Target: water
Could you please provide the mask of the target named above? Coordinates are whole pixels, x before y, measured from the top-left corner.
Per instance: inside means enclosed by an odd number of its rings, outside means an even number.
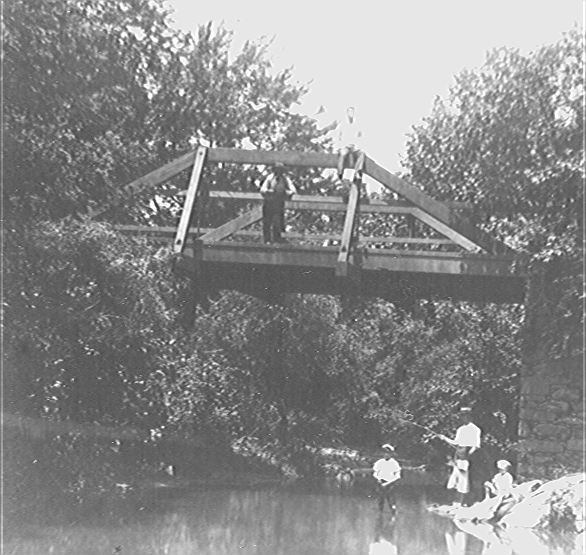
[[[429,504],[444,500],[442,489],[405,487],[398,489],[398,511],[394,518],[389,512],[379,513],[376,501],[366,490],[343,490],[308,484],[297,484],[293,486],[256,489],[194,489],[181,491],[179,495],[157,496],[151,507],[140,509],[115,523],[90,517],[70,523],[50,526],[24,522],[13,528],[5,539],[3,554],[101,555],[106,554],[182,555],[314,555],[552,555],[570,554],[572,550],[549,546],[530,531],[519,531],[512,537],[499,538],[491,526],[469,525],[456,526],[452,521],[429,512],[426,508]]]

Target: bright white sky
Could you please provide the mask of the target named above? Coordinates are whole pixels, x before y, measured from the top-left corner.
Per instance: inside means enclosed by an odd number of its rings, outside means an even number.
[[[455,75],[465,68],[473,69],[482,65],[487,51],[504,45],[527,52],[560,39],[562,34],[577,24],[583,29],[584,5],[582,0],[421,0],[363,0],[352,2],[335,2],[331,0],[298,0],[286,3],[275,0],[166,0],[175,11],[174,18],[178,27],[190,32],[209,20],[234,32],[233,48],[238,51],[246,40],[256,40],[262,37],[275,38],[268,52],[277,70],[294,66],[294,80],[303,83],[311,81],[310,90],[299,110],[312,117],[322,104],[328,111],[317,118],[322,125],[343,117],[346,107],[355,105],[357,121],[364,134],[363,147],[367,154],[393,172],[399,171],[407,133],[430,113],[434,98],[446,96]]]

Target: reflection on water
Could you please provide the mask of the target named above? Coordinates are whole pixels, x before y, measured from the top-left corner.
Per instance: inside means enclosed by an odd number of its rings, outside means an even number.
[[[441,491],[425,489],[398,488],[398,514],[385,513],[380,516],[375,499],[360,491],[344,491],[295,486],[288,488],[249,490],[208,489],[188,492],[180,498],[159,500],[157,513],[150,512],[126,525],[98,526],[89,522],[79,522],[67,527],[24,526],[5,544],[3,554],[77,554],[228,555],[301,555],[305,554],[336,555],[535,555],[572,553],[547,548],[535,535],[527,531],[521,539],[502,538],[488,525],[457,524],[425,510],[429,504],[438,500]]]

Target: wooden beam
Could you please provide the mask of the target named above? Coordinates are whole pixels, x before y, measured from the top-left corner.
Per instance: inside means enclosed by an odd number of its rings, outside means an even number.
[[[179,254],[183,251],[190,223],[191,223],[193,209],[199,189],[200,180],[206,156],[207,150],[206,146],[200,145],[197,150],[194,164],[189,183],[188,188],[173,247],[174,254]]]
[[[390,244],[394,243],[401,244],[430,245],[456,245],[456,243],[450,239],[426,238],[418,238],[383,236],[379,237],[373,236],[357,237],[358,244],[366,244],[373,243]],[[114,225],[114,229],[126,234],[159,237],[167,241],[171,239],[176,233],[176,228],[169,226],[148,226],[126,225]],[[342,235],[338,234],[312,234],[290,232],[282,234],[284,237],[294,239],[324,241],[340,241]],[[263,234],[259,231],[237,230],[234,235],[246,237],[259,237]],[[200,233],[205,234],[212,231],[217,228],[200,228]],[[197,237],[197,228],[190,228],[189,235]]]
[[[338,160],[338,155],[333,153],[252,150],[221,148],[209,148],[206,161],[217,163],[229,163],[259,165],[270,165],[280,162],[287,166],[304,167],[337,168]],[[194,165],[197,150],[194,150],[135,180],[125,186],[110,200],[98,208],[88,210],[85,216],[90,219],[100,216],[125,199],[144,191],[158,186]],[[365,157],[365,172],[402,196],[406,196],[387,184],[389,179],[403,181],[382,169],[383,175],[378,177],[372,173],[379,174],[376,163]],[[430,200],[426,195],[409,185],[416,192]]]
[[[192,166],[194,163],[196,151],[192,151],[171,162],[170,162],[123,187],[120,193],[116,195],[109,201],[100,207],[87,212],[86,217],[90,219],[100,216],[107,211],[127,198],[138,193],[155,187],[167,181],[184,170]]]
[[[360,187],[358,182],[352,181],[351,186],[345,220],[341,238],[341,242],[336,267],[336,275],[341,276],[348,276],[349,257],[352,246],[352,242],[356,225],[358,210],[358,206],[360,199]]]
[[[243,264],[289,266],[305,266],[309,268],[335,268],[338,247],[322,247],[281,244],[266,244],[262,243],[245,245],[229,242],[221,243],[203,244],[201,256],[201,261],[205,263],[226,263],[239,265]],[[185,254],[189,254],[188,248]]]
[[[309,167],[336,168],[338,163],[338,155],[334,153],[312,152],[278,151],[250,150],[244,149],[216,148],[211,148],[208,157],[209,162],[260,165],[272,165],[276,163],[281,163],[287,166],[300,167]]]
[[[280,162],[287,166],[304,167],[336,168],[338,159],[337,154],[310,152],[278,151],[271,151],[219,148],[208,148],[207,161],[217,163],[229,163],[259,165],[270,165]],[[193,165],[195,160],[197,150],[194,150],[124,186],[119,194],[115,195],[112,199],[98,208],[88,210],[85,216],[91,219],[103,214],[126,198],[162,184]]]
[[[200,240],[204,242],[210,242],[219,241],[231,235],[240,230],[245,228],[262,219],[262,206],[257,206],[245,213],[200,237]]]
[[[432,198],[406,181],[392,174],[367,157],[365,161],[365,173],[386,187],[412,203],[439,222],[452,230],[477,248],[495,255],[504,254],[514,254],[514,251],[504,244],[493,239],[490,235],[458,216],[446,206]]]
[[[444,224],[440,221],[434,218],[427,213],[420,209],[416,208],[414,211],[413,215],[421,221],[431,227],[436,231],[453,241],[460,246],[469,251],[474,252],[479,250],[479,248],[475,242],[471,241],[464,236],[454,231],[451,227]]]
[[[364,153],[360,150],[352,174],[350,194],[348,201],[348,206],[340,243],[340,250],[336,267],[336,275],[351,278],[351,281],[359,281],[360,275],[359,269],[354,264],[350,265],[350,254],[357,231],[357,225],[362,185],[362,179],[365,157]]]
[[[519,278],[514,269],[514,260],[510,258],[494,257],[464,253],[446,253],[403,251],[380,249],[368,249],[362,253],[361,271],[415,272],[419,273],[510,277]],[[235,269],[241,264],[259,265],[300,266],[308,268],[335,268],[338,255],[337,247],[325,247],[308,245],[274,244],[247,244],[230,242],[204,244],[201,253],[201,262],[226,264]],[[187,247],[185,251],[186,256],[190,254],[191,248]]]
[[[286,201],[286,209],[328,212],[346,212],[347,205],[341,197],[333,196],[303,195],[293,195],[291,200]],[[360,204],[360,211],[367,213],[410,214],[412,214],[415,207],[411,203],[404,201],[400,201],[376,199],[362,199],[365,201]],[[243,192],[215,191],[209,191],[209,198],[216,198],[248,201],[253,202],[258,201],[262,201],[262,197],[261,193]]]
[[[210,198],[217,198],[248,201],[258,201],[262,200],[262,194],[254,192],[215,190],[211,190],[207,193]],[[292,197],[295,202],[312,203],[322,203],[343,204],[345,209],[345,203],[342,197],[338,196],[312,195],[295,195]],[[385,199],[367,198],[366,201],[368,205],[383,206],[410,207],[414,207],[413,203],[403,200],[393,200]],[[473,206],[469,203],[447,201],[442,203],[452,209],[457,210],[471,210]],[[186,190],[176,189],[157,192],[157,196],[186,196]]]

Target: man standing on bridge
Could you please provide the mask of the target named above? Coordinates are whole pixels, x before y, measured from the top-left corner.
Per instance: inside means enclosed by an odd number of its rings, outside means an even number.
[[[339,154],[338,169],[338,181],[344,182],[345,171],[344,166],[347,159],[351,166],[355,166],[360,155],[363,155],[361,149],[362,137],[363,135],[356,122],[355,112],[355,108],[352,106],[347,109],[346,116],[343,120],[338,123],[336,141]],[[360,183],[362,175],[357,175],[352,178]]]
[[[282,163],[276,163],[274,167],[273,173],[268,176],[263,183],[260,190],[264,200],[263,207],[263,239],[265,243],[284,242],[282,238],[281,234],[285,229],[285,224],[284,217],[286,200],[291,198],[297,192],[289,177],[285,173],[284,167]]]

